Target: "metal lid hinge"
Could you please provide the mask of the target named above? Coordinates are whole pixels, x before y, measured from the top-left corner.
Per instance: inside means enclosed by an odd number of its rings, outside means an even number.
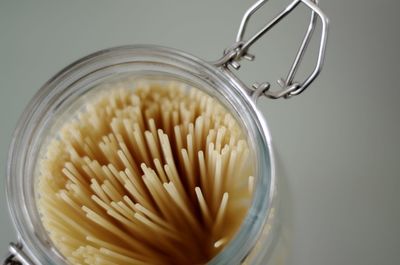
[[[246,11],[242,19],[235,42],[231,47],[225,50],[223,56],[213,64],[219,67],[223,67],[229,70],[230,67],[236,70],[240,68],[239,60],[244,59],[251,61],[256,57],[248,53],[249,48],[260,38],[285,17],[297,6],[302,3],[311,10],[311,16],[308,28],[294,60],[287,75],[286,79],[280,78],[277,82],[280,88],[271,91],[269,82],[264,82],[260,84],[254,83],[250,89],[253,99],[262,95],[273,99],[282,98],[287,98],[302,93],[315,79],[319,74],[322,68],[325,52],[327,39],[328,25],[328,17],[319,9],[317,0],[295,0],[289,4],[286,8],[277,15],[260,30],[245,42],[243,37],[250,17],[269,0],[259,0]],[[321,30],[321,35],[317,61],[314,69],[303,82],[295,82],[294,77],[299,67],[312,36],[317,22],[317,17],[319,17],[322,25]]]

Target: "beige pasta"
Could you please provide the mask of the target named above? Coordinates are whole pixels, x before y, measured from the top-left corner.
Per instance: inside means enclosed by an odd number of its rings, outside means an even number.
[[[241,128],[231,114],[216,100],[195,88],[188,88],[177,82],[153,82],[138,84],[135,89],[129,89],[120,84],[119,87],[100,91],[61,125],[59,130],[45,146],[43,154],[39,161],[37,189],[38,199],[37,205],[45,228],[52,242],[64,257],[72,264],[205,264],[221,251],[235,234],[248,210],[254,185],[254,165],[249,156],[249,147]]]

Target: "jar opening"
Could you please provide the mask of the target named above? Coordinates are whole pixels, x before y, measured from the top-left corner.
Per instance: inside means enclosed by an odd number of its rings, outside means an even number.
[[[246,132],[248,140],[256,162],[256,181],[254,197],[249,211],[235,237],[221,253],[212,260],[209,264],[223,264],[241,260],[246,257],[254,244],[266,220],[270,205],[271,191],[274,185],[273,166],[269,136],[266,126],[252,102],[241,92],[234,80],[230,80],[218,70],[195,58],[177,51],[161,48],[140,46],[142,47],[125,47],[101,52],[80,61],[62,72],[55,78],[43,87],[28,107],[17,129],[10,153],[8,173],[9,179],[8,196],[13,219],[22,239],[33,256],[39,261],[59,261],[63,259],[54,248],[49,253],[48,249],[52,248],[47,235],[41,224],[39,215],[34,201],[35,195],[34,182],[34,174],[27,172],[34,172],[41,147],[45,145],[46,136],[50,127],[55,128],[54,123],[60,113],[72,112],[76,103],[90,96],[90,91],[105,89],[104,86],[111,81],[116,82],[122,78],[136,78],[146,76],[154,81],[161,78],[178,81],[200,88],[217,99],[232,113]],[[17,156],[22,159],[17,160]]]

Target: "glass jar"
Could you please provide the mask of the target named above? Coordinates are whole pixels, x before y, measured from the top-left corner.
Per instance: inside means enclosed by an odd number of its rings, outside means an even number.
[[[273,208],[272,202],[275,189],[275,179],[273,157],[267,125],[251,99],[243,90],[236,80],[197,58],[175,50],[152,46],[125,46],[101,51],[88,56],[69,66],[59,73],[42,88],[32,100],[23,115],[18,125],[12,141],[9,157],[8,170],[8,186],[7,193],[12,218],[18,232],[20,241],[28,255],[35,264],[62,264],[66,262],[52,245],[42,225],[35,201],[35,172],[40,150],[50,131],[61,115],[65,114],[73,104],[88,93],[100,88],[103,84],[128,77],[132,78],[166,80],[176,80],[200,89],[219,100],[236,118],[247,133],[250,146],[256,161],[256,175],[257,183],[251,208],[234,240],[217,256],[209,264],[237,264],[255,250],[253,246],[258,242],[260,233],[267,224],[268,216]],[[263,242],[263,249],[267,246]]]
[[[276,179],[274,159],[268,127],[262,115],[255,105],[255,100],[269,88],[259,85],[258,89],[249,89],[229,71],[227,64],[238,58],[239,52],[243,57],[243,43],[224,53],[224,57],[218,62],[211,64],[189,54],[172,49],[148,45],[116,47],[97,52],[79,60],[62,70],[46,83],[33,98],[25,110],[18,124],[11,143],[7,172],[7,196],[11,217],[18,234],[19,244],[10,246],[11,255],[9,259],[17,259],[23,264],[68,264],[63,257],[52,244],[41,222],[36,203],[35,185],[35,172],[40,150],[55,123],[78,101],[90,92],[91,93],[103,84],[128,77],[133,78],[165,80],[176,80],[202,90],[219,101],[237,120],[247,135],[248,141],[256,166],[255,175],[256,183],[251,206],[237,234],[221,252],[211,260],[208,264],[266,264],[279,231],[276,221]],[[295,86],[296,90],[292,88],[283,95],[298,91],[299,86]],[[294,2],[311,2],[306,0]]]

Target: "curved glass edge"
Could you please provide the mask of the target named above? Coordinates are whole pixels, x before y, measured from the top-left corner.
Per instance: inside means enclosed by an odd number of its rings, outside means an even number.
[[[223,68],[222,73],[237,90],[242,97],[243,101],[251,112],[250,114],[255,122],[256,130],[251,130],[258,134],[255,138],[257,141],[256,145],[260,149],[261,153],[259,159],[264,157],[266,161],[258,160],[258,174],[265,173],[265,177],[257,180],[263,181],[257,183],[252,205],[239,231],[236,236],[226,248],[209,263],[210,265],[229,264],[238,264],[238,261],[256,265],[266,263],[268,259],[267,255],[271,252],[274,247],[276,236],[277,238],[276,220],[274,212],[277,204],[277,193],[276,189],[277,183],[276,174],[275,157],[272,145],[272,141],[266,120],[255,104],[256,103],[247,89],[243,89],[243,83],[232,74],[226,75]],[[236,241],[247,246],[238,251],[238,246],[234,246]],[[252,226],[262,229],[247,229]],[[266,227],[273,228],[266,233]],[[264,250],[259,250],[261,245]]]
[[[7,166],[7,201],[12,220],[22,241],[33,258],[40,263],[50,264],[54,262],[58,264],[64,262],[63,258],[55,253],[48,253],[49,246],[35,241],[36,231],[34,224],[29,216],[29,210],[26,203],[28,199],[23,184],[24,169],[28,163],[29,153],[25,153],[32,142],[30,136],[37,128],[37,123],[33,122],[44,109],[43,102],[46,98],[59,96],[63,91],[57,91],[68,81],[81,79],[94,70],[112,64],[113,60],[117,64],[121,63],[121,59],[128,55],[140,57],[139,53],[144,53],[143,57],[160,57],[189,65],[190,69],[200,74],[205,74],[225,85],[229,84],[234,91],[226,90],[222,95],[236,100],[239,105],[250,111],[248,115],[257,122],[253,126],[252,132],[258,132],[252,137],[257,140],[256,146],[261,147],[258,156],[267,158],[266,163],[259,163],[258,171],[266,174],[257,185],[253,202],[250,211],[236,236],[221,253],[208,264],[234,264],[239,260],[243,260],[250,251],[259,235],[259,228],[264,226],[271,207],[270,206],[273,198],[275,185],[275,172],[274,157],[272,151],[270,134],[266,123],[262,115],[257,109],[249,96],[242,91],[240,85],[233,79],[228,77],[221,71],[215,67],[191,55],[175,50],[158,46],[144,45],[133,45],[113,48],[100,51],[83,58],[68,66],[57,74],[44,85],[30,102],[21,117],[14,133],[9,152],[9,160]]]

